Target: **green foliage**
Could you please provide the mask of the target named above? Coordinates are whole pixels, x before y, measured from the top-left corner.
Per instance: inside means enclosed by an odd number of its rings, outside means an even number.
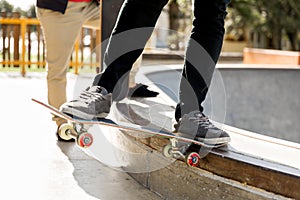
[[[5,11],[9,13],[11,13],[13,10],[13,5],[9,4],[6,0],[1,0],[0,3],[1,12],[5,12]]]
[[[35,6],[33,5],[27,10],[23,10],[19,7],[15,7],[5,0],[1,0],[0,2],[0,6],[1,12],[5,12],[9,15],[13,12],[17,12],[21,14],[21,16],[30,17],[36,17],[35,10]]]
[[[273,0],[269,1],[263,0],[232,0],[229,9],[228,20],[226,24],[227,32],[230,38],[236,39],[241,37],[241,35],[245,35],[245,30],[250,29],[253,31],[259,32],[267,37],[270,42],[269,47],[276,49],[280,49],[282,48],[281,44],[284,37],[287,37],[291,45],[291,50],[299,50],[300,47],[299,42],[298,34],[300,30],[300,7],[299,0]]]
[[[29,10],[27,12],[27,16],[32,18],[36,18],[35,5],[31,5],[33,6],[30,6]]]

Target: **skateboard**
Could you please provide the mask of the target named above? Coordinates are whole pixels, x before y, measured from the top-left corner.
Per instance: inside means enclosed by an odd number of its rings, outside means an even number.
[[[189,166],[197,166],[199,163],[201,158],[198,152],[185,152],[190,145],[194,145],[210,149],[222,147],[227,144],[220,144],[214,145],[208,144],[192,139],[180,136],[168,131],[145,127],[132,123],[115,123],[112,119],[106,118],[96,118],[91,120],[87,120],[73,117],[66,114],[60,111],[52,106],[32,98],[32,101],[48,109],[51,113],[68,121],[67,123],[61,125],[58,131],[58,136],[65,140],[75,139],[77,145],[82,148],[89,148],[93,143],[93,136],[88,131],[91,126],[95,125],[99,125],[112,127],[120,130],[127,131],[132,131],[141,134],[154,136],[168,139],[170,142],[162,148],[162,152],[163,156],[170,158],[172,157],[178,159],[183,158]]]

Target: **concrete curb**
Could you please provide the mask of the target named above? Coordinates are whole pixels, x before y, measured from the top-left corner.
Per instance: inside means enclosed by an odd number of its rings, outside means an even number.
[[[199,168],[187,166],[182,160],[173,160],[171,161],[161,155],[161,148],[166,141],[166,140],[158,138],[139,138],[142,135],[127,131],[122,131],[124,135],[122,141],[119,140],[122,149],[127,149],[127,152],[139,152],[147,157],[147,159],[139,159],[133,158],[127,159],[134,162],[129,164],[130,167],[134,168],[138,161],[142,162],[145,168],[149,166],[150,171],[140,172],[128,172],[132,177],[141,184],[153,192],[165,199],[179,200],[186,199],[288,199],[284,197],[243,183],[219,176],[208,171]],[[131,123],[120,115],[122,115],[119,110],[114,110],[115,117],[124,122]],[[127,142],[124,142],[126,137]]]

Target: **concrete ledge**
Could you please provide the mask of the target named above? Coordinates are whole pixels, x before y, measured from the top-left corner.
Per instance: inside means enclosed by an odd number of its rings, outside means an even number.
[[[249,48],[245,48],[243,52],[243,63],[246,64],[271,64],[292,65],[300,65],[300,52],[286,51],[279,50],[259,49]]]
[[[160,195],[166,199],[178,200],[187,199],[285,199],[284,197],[267,192],[263,190],[252,187],[242,183],[221,177],[202,169],[188,167],[183,162],[177,161],[170,165],[154,172],[139,174],[135,174],[131,173],[130,175],[139,182],[152,191]]]
[[[179,160],[175,160],[164,167],[157,170],[141,173],[130,173],[137,181],[167,199],[219,199],[223,198],[228,199],[284,199],[285,197],[300,198],[300,192],[296,189],[300,187],[300,171],[294,168],[270,161],[236,150],[233,146],[226,149],[220,149],[212,150],[207,156],[203,158],[199,169],[189,167]],[[150,164],[167,162],[162,156],[156,156],[154,160],[154,155],[160,155],[162,146],[166,144],[167,140],[154,137],[140,139],[138,134],[124,132],[134,138],[138,146],[148,152],[152,159]],[[127,112],[119,108],[118,115],[130,114],[130,118],[136,120],[143,125],[148,124],[152,120],[142,118],[149,115],[147,108],[135,106],[139,103],[146,103],[145,99],[135,105],[132,105]],[[165,107],[163,111],[169,111],[170,107]],[[243,138],[254,145],[253,141]],[[139,114],[144,112],[144,115]]]

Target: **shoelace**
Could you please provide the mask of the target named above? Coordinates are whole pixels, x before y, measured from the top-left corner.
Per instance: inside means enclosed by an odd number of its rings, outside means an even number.
[[[99,93],[101,91],[100,87],[98,88],[94,91],[91,91],[87,90],[84,91],[80,94],[80,98],[87,100],[90,102],[99,102],[105,100],[105,96],[104,98],[103,94]]]
[[[202,127],[206,129],[215,128],[215,127],[209,120],[209,118],[200,113],[196,113],[194,117],[190,117],[190,120],[192,120]]]

